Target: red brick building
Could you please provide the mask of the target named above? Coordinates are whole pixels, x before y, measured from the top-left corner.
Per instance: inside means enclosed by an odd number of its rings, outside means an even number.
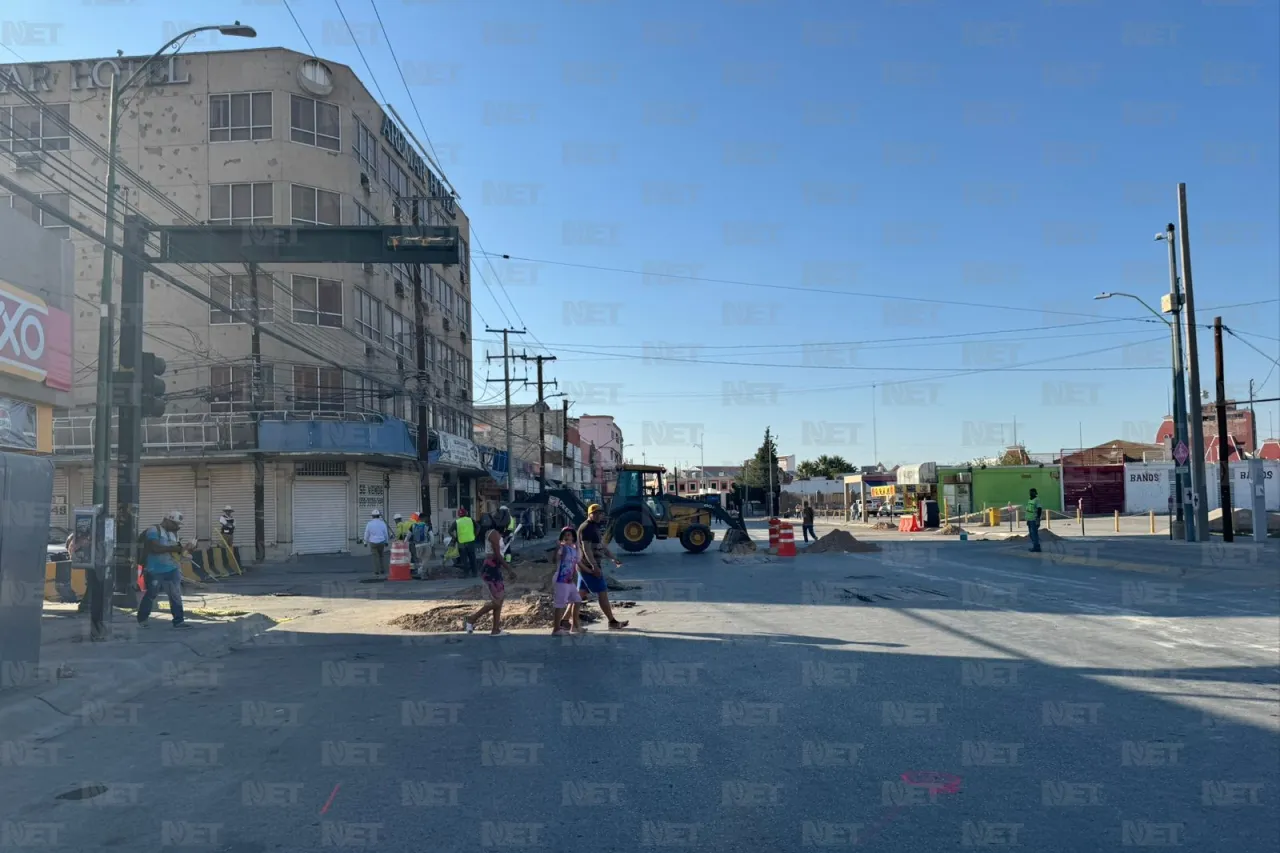
[[[1255,432],[1253,414],[1247,409],[1237,408],[1235,401],[1227,401],[1227,424],[1228,434],[1239,449],[1249,454],[1255,451]],[[1217,414],[1214,404],[1208,403],[1202,406],[1202,418],[1204,443],[1206,450],[1218,435]],[[1174,432],[1173,419],[1167,415],[1154,438],[1158,444],[1172,439]]]

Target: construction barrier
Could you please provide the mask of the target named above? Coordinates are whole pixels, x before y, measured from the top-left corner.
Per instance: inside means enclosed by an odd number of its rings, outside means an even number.
[[[391,542],[389,571],[387,581],[408,581],[412,579],[408,542],[398,540]]]
[[[85,569],[72,569],[69,560],[58,562],[47,562],[46,567],[44,591],[44,599],[51,602],[76,603],[87,594],[87,578]]]
[[[787,523],[780,523],[777,550],[777,556],[782,557],[793,557],[797,556],[797,550],[795,545],[793,524]]]
[[[905,515],[899,518],[899,532],[917,532],[923,529],[918,517],[914,515]]]
[[[782,523],[780,519],[776,517],[769,518],[769,551],[776,554],[779,545],[780,537],[780,527]]]

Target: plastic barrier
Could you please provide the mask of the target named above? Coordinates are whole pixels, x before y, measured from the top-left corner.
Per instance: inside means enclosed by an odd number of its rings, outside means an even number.
[[[769,552],[776,554],[778,549],[780,538],[780,528],[782,523],[780,519],[776,517],[769,518]]]
[[[793,525],[786,523],[780,523],[779,538],[777,549],[777,556],[784,557],[793,557],[797,556],[797,550],[795,545]]]
[[[408,542],[398,540],[391,542],[389,571],[387,581],[408,581],[412,579]]]
[[[910,533],[922,530],[922,526],[918,517],[914,515],[903,515],[899,521],[899,532],[905,532]]]

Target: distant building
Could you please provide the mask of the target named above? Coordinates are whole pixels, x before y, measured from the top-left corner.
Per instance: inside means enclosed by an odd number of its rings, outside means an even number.
[[[1253,412],[1246,408],[1237,408],[1237,401],[1229,400],[1226,404],[1227,427],[1229,435],[1239,449],[1251,456],[1257,447],[1256,425]],[[1202,406],[1202,427],[1206,451],[1211,441],[1218,436],[1216,404],[1207,403]],[[1166,416],[1155,438],[1156,442],[1171,441],[1174,434],[1173,420],[1170,416]]]

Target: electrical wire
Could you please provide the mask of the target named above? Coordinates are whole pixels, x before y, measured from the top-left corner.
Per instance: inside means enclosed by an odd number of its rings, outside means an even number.
[[[308,48],[313,58],[319,59],[310,41],[302,27],[288,0],[283,0],[284,5]]]
[[[1228,327],[1223,326],[1223,330],[1242,343],[1260,355],[1274,364],[1280,366],[1280,361],[1264,352],[1250,342],[1241,337]]]
[[[335,7],[336,7],[358,53],[365,67],[369,74],[375,88],[378,93],[379,99],[385,103],[386,99],[377,81],[376,76],[363,52],[362,48],[352,29],[344,12],[338,0],[333,0]]]

